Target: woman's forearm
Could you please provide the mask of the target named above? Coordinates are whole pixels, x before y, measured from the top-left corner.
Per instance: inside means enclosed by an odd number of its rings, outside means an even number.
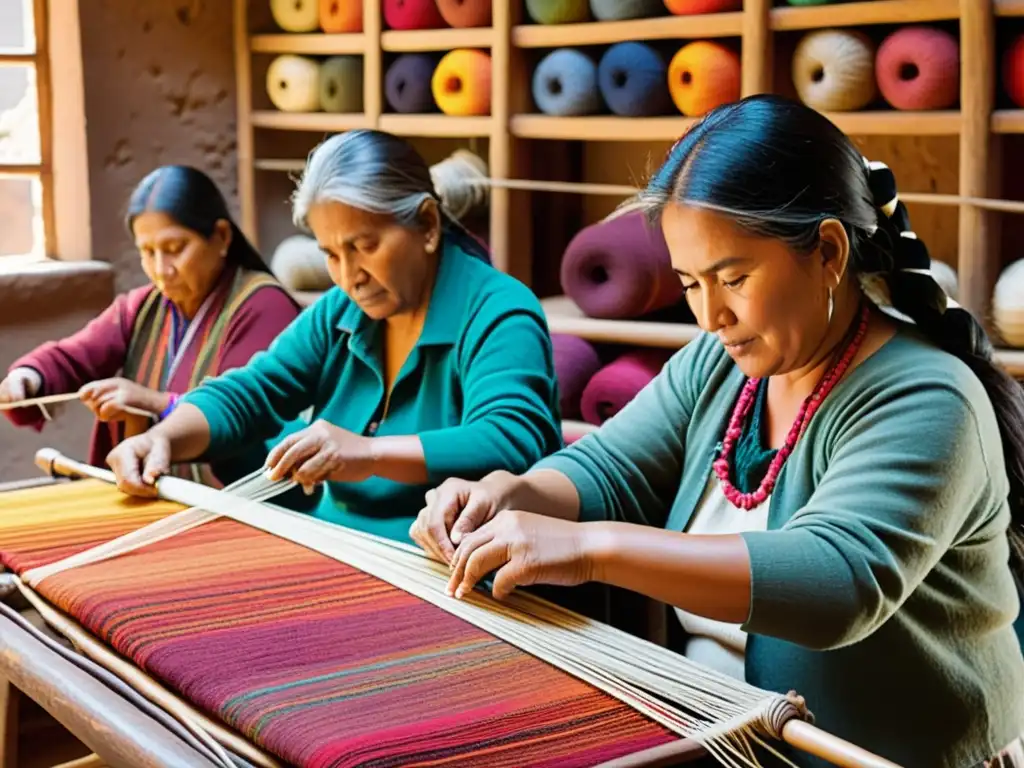
[[[370,449],[374,476],[381,477],[405,484],[423,484],[429,480],[423,446],[417,435],[389,436],[370,438]]]
[[[180,403],[166,419],[152,428],[151,432],[167,438],[170,444],[172,462],[179,462],[193,460],[203,455],[210,445],[210,430],[208,422],[200,409],[188,403]]]
[[[704,617],[730,623],[742,623],[747,620],[751,605],[751,581],[749,556],[744,540],[739,535],[693,535],[633,524],[614,522],[583,523],[586,554],[594,580],[643,594],[654,599]]]
[[[511,508],[575,522],[579,517],[580,501],[578,491],[570,479],[560,472],[550,469],[541,469],[528,472],[516,478],[510,501]]]

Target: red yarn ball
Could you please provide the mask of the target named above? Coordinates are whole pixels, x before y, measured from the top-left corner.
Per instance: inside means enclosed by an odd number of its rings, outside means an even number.
[[[742,0],[664,0],[667,10],[674,15],[687,15],[738,11],[742,9]]]
[[[1003,78],[1005,92],[1017,107],[1024,107],[1024,33],[1016,37],[1005,53],[1003,59]]]
[[[956,104],[960,89],[960,66],[959,43],[952,34],[936,28],[916,26],[902,28],[888,36],[879,47],[875,67],[879,90],[890,105],[899,110],[934,110],[950,108]]]
[[[447,26],[437,7],[435,0],[383,0],[382,12],[384,20],[388,28],[396,30],[418,30],[442,28]]]

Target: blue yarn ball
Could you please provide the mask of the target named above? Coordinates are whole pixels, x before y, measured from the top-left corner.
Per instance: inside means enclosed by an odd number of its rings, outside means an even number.
[[[665,114],[670,106],[670,97],[667,81],[667,65],[661,54],[649,44],[632,41],[613,44],[603,55],[598,66],[598,78],[600,93],[611,111],[619,116],[639,117]]]
[[[534,71],[532,81],[532,93],[535,104],[545,114],[564,116],[575,116],[593,114],[601,109],[601,99],[598,83],[597,66],[592,59],[580,50],[562,47],[551,52],[543,58]]]

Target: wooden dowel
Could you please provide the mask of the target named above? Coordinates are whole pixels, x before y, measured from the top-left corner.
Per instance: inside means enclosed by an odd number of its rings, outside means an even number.
[[[51,404],[56,404],[65,402],[76,401],[80,399],[79,392],[31,398],[8,403],[0,403],[0,411],[11,410]],[[156,415],[142,409],[122,405],[118,407],[127,414],[148,418],[157,418]]]
[[[862,748],[824,731],[805,721],[795,718],[788,721],[783,728],[782,735],[785,742],[802,751],[826,760],[842,768],[902,768],[898,764],[869,752]]]
[[[91,754],[81,758],[53,766],[53,768],[107,768],[107,765],[102,758],[95,754]]]

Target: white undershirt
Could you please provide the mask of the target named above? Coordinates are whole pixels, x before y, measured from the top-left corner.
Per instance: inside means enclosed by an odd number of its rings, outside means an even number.
[[[675,613],[689,637],[683,653],[693,661],[739,679],[745,679],[745,653],[747,634],[736,624],[722,622],[691,614],[676,608]],[[692,534],[733,534],[747,531],[766,530],[770,496],[759,506],[749,510],[736,507],[725,496],[716,475],[711,472],[705,492],[685,532]]]

